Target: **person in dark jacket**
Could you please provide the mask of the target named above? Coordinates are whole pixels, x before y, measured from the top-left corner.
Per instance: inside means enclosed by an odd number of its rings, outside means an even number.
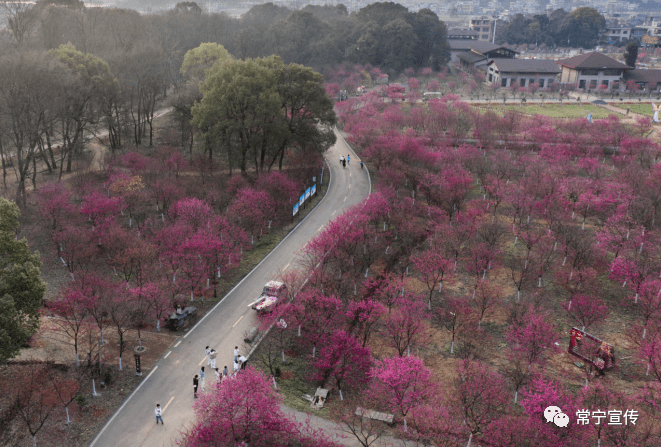
[[[197,393],[199,384],[198,375],[195,375],[193,380],[194,394],[194,398],[198,398]]]

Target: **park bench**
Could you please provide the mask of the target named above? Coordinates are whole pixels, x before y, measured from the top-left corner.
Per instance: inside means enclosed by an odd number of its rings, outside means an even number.
[[[369,419],[381,421],[391,425],[394,423],[394,415],[386,413],[378,412],[373,410],[369,410],[359,407],[358,406],[355,412],[356,416],[364,417]]]
[[[310,407],[314,409],[322,409],[328,396],[329,390],[318,387],[312,400]]]

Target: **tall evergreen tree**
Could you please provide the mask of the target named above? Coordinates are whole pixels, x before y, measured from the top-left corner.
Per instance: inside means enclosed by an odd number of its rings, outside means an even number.
[[[631,40],[625,47],[625,52],[624,56],[626,64],[632,67],[635,67],[638,55],[638,43]]]
[[[30,252],[26,238],[18,240],[16,236],[19,226],[18,220],[20,213],[18,205],[0,197],[0,310],[0,362],[4,362],[18,354],[22,345],[35,333],[39,326],[39,311],[45,291],[45,285],[40,275],[41,264],[39,254]]]

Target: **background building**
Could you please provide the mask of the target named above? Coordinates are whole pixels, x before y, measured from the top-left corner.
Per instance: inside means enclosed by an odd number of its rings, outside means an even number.
[[[478,18],[471,18],[469,28],[474,31],[478,32],[478,40],[491,42],[493,40],[493,36],[495,19],[488,17],[480,17]]]

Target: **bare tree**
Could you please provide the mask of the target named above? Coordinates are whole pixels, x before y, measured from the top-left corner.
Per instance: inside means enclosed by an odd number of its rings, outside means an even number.
[[[16,411],[18,416],[25,424],[29,432],[33,439],[33,446],[36,447],[36,436],[42,428],[56,407],[59,401],[57,394],[52,385],[53,381],[49,380],[50,369],[47,364],[34,362],[27,365],[27,370],[20,379],[20,383],[16,384],[15,392],[17,406]]]
[[[53,59],[42,55],[26,55],[19,53],[0,58],[0,78],[4,79],[0,87],[0,121],[6,125],[0,130],[4,135],[3,141],[6,150],[15,154],[17,166],[15,170],[18,183],[16,194],[16,203],[26,206],[26,182],[31,176],[34,187],[36,185],[36,159],[38,155],[39,143],[45,130],[53,119],[52,104],[57,103],[54,87],[47,81],[58,78],[54,75],[58,69]]]
[[[0,7],[8,19],[8,27],[11,32],[14,45],[19,48],[24,45],[34,30],[37,22],[37,14],[31,3],[27,2],[3,2]]]
[[[354,437],[362,447],[369,447],[376,444],[387,432],[388,426],[383,422],[366,417],[368,409],[362,408],[368,403],[368,399],[362,392],[359,398],[351,398],[343,402],[336,402],[330,409],[331,418],[338,423],[339,428],[344,432]]]

